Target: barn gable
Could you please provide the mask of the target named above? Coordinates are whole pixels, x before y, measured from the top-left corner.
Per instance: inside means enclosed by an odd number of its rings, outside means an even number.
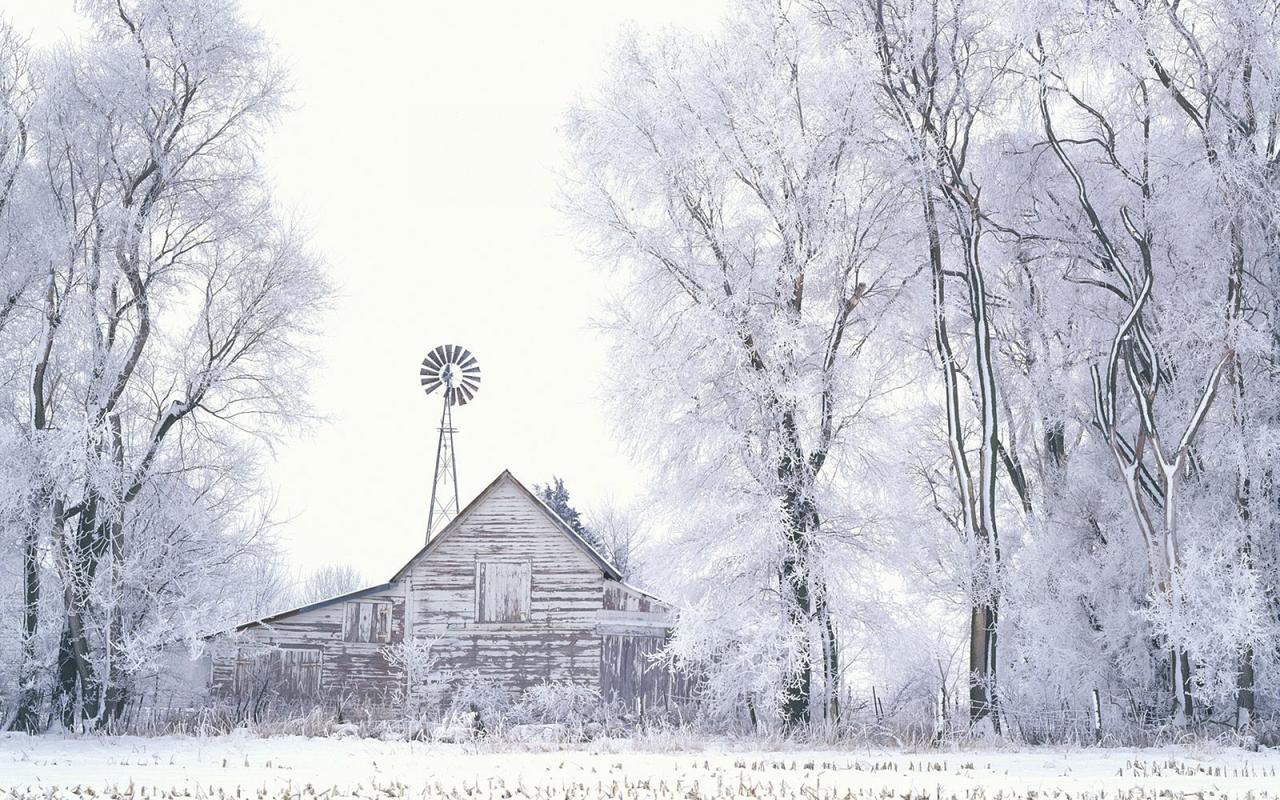
[[[391,578],[391,582],[399,581],[417,564],[459,531],[475,531],[485,525],[501,527],[518,523],[545,528],[547,523],[576,547],[609,579],[621,581],[622,577],[616,568],[566,523],[538,497],[525,487],[509,470],[505,470],[469,503],[469,504],[417,553]]]
[[[598,626],[607,582],[619,573],[509,473],[504,471],[394,576],[392,583],[404,585],[413,636],[432,643],[440,667],[458,676],[470,675],[521,690],[551,679],[597,684],[602,653]]]

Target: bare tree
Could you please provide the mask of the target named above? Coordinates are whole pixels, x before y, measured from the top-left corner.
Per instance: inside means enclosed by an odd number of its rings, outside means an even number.
[[[1026,483],[1015,450],[1002,447],[999,418],[1001,407],[985,260],[990,257],[991,225],[979,179],[970,162],[979,123],[1007,80],[1007,56],[996,37],[984,36],[983,7],[968,2],[940,3],[935,0],[870,0],[837,4],[815,4],[819,18],[846,37],[852,48],[870,40],[880,71],[877,87],[883,111],[895,130],[889,140],[910,176],[919,206],[919,221],[932,289],[930,299],[935,357],[942,378],[950,471],[959,513],[945,515],[965,544],[969,555],[969,707],[971,724],[988,718],[998,733],[996,678],[1001,561],[997,490],[1001,460],[1026,507]],[[969,337],[958,337],[950,325],[951,305],[947,291],[949,283],[960,283]],[[970,443],[969,413],[977,420],[976,447]],[[972,401],[965,397],[966,382],[973,387]],[[947,266],[954,258],[959,268]]]
[[[40,265],[17,315],[0,332],[31,378],[13,399],[16,423],[26,428],[30,542],[40,564],[26,572],[28,598],[37,598],[42,581],[55,576],[63,610],[55,682],[65,722],[99,721],[120,714],[127,697],[128,675],[164,628],[165,598],[179,593],[192,601],[217,571],[229,569],[263,541],[261,519],[254,514],[258,444],[302,411],[300,369],[310,359],[302,343],[327,290],[301,235],[274,215],[256,160],[257,136],[278,108],[282,82],[259,33],[243,24],[231,3],[138,2],[86,4],[96,35],[41,58],[37,97],[30,113],[32,184],[25,208],[41,221],[20,259]],[[138,573],[142,561],[167,568]],[[19,715],[28,718],[32,697]]]
[[[366,583],[359,570],[349,564],[334,563],[316,569],[307,574],[302,581],[295,599],[296,604],[302,605],[339,596],[365,587]]]
[[[571,188],[573,209],[599,243],[604,258],[621,260],[634,280],[614,322],[624,371],[618,395],[637,400],[626,408],[637,445],[673,472],[669,483],[689,509],[713,484],[722,503],[679,521],[687,542],[704,541],[703,556],[727,546],[719,580],[750,599],[751,612],[708,605],[705,629],[694,612],[683,614],[685,657],[702,660],[724,678],[704,685],[748,704],[756,720],[778,707],[787,725],[836,716],[841,666],[829,575],[838,573],[840,541],[823,519],[835,448],[886,387],[866,346],[904,282],[901,267],[885,259],[883,222],[900,193],[892,182],[880,180],[862,145],[864,82],[857,73],[831,73],[842,66],[814,46],[812,20],[763,3],[733,20],[720,40],[705,45],[685,38],[627,42],[600,98],[575,112],[570,123],[576,171]],[[713,545],[698,536],[722,536],[736,530],[738,541]],[[750,637],[754,644],[730,647],[725,637]]]
[[[1220,376],[1230,386],[1230,406],[1237,437],[1244,442],[1254,441],[1259,428],[1280,424],[1275,412],[1257,412],[1251,384],[1245,381],[1250,368],[1229,354],[1241,352],[1241,339],[1260,324],[1271,328],[1271,350],[1265,357],[1272,371],[1280,366],[1280,336],[1276,311],[1280,310],[1280,292],[1276,288],[1277,239],[1275,234],[1277,173],[1280,149],[1275,130],[1280,121],[1280,67],[1272,47],[1280,29],[1280,13],[1273,5],[1248,1],[1225,3],[1163,1],[1157,4],[1161,29],[1143,39],[1146,68],[1197,134],[1205,162],[1210,166],[1223,211],[1221,244],[1229,264],[1223,308],[1225,345],[1228,349]],[[1257,452],[1235,471],[1234,489],[1236,514],[1246,533],[1239,548],[1242,563],[1251,566],[1257,557],[1254,539],[1275,540],[1277,520],[1264,521],[1265,528],[1256,532],[1255,505],[1274,508],[1277,501],[1275,483],[1268,468],[1259,471],[1255,465],[1266,457]],[[1253,647],[1240,652],[1236,726],[1247,729],[1252,723],[1255,707]],[[1263,260],[1271,262],[1271,291],[1250,290],[1250,263]],[[1135,20],[1140,9],[1134,6],[1126,15]]]
[[[624,507],[610,499],[590,509],[586,515],[596,539],[603,549],[603,553],[614,565],[625,578],[630,579],[638,569],[641,551],[645,543],[645,528],[643,520],[635,507]]]

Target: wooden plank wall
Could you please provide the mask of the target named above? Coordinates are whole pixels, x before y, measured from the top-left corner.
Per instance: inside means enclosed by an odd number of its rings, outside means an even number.
[[[679,699],[684,684],[680,675],[672,671],[661,655],[674,620],[674,608],[626,584],[606,579],[602,607],[598,616],[602,642],[602,653],[600,669],[600,686],[602,698],[607,702],[619,703],[634,713],[643,714],[668,709],[673,701]]]
[[[456,678],[473,675],[518,691],[548,680],[569,680],[597,685],[602,641],[597,632],[597,613],[601,608],[604,576],[600,567],[569,539],[513,481],[504,480],[434,547],[411,564],[405,576],[409,584],[409,606],[415,636],[436,642],[432,652],[439,657],[439,668],[452,671]],[[477,622],[476,576],[479,562],[528,563],[531,597],[527,622]]]
[[[627,584],[612,580],[606,580],[604,584],[603,609],[609,611],[618,611],[660,615],[669,621],[674,611],[673,607]]]

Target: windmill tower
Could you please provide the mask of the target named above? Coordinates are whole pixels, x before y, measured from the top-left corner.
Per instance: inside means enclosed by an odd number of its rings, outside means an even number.
[[[427,542],[459,512],[458,486],[453,434],[457,431],[452,422],[452,407],[464,405],[475,397],[480,380],[480,370],[477,360],[464,348],[454,345],[442,345],[433,349],[423,361],[420,370],[421,385],[428,396],[443,386],[443,401],[428,523]]]

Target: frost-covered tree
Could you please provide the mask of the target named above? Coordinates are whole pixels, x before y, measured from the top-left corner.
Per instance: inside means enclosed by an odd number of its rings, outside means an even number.
[[[1021,509],[1027,510],[1030,500],[1017,449],[1008,443],[1008,399],[1003,396],[996,312],[996,280],[1015,255],[1000,235],[1004,227],[992,207],[1000,200],[990,185],[989,129],[985,123],[1009,89],[1008,46],[1003,38],[985,33],[996,5],[982,2],[938,2],[934,0],[858,0],[840,3],[814,3],[814,14],[835,33],[832,45],[873,57],[878,73],[875,88],[877,118],[885,135],[879,147],[896,166],[897,179],[912,193],[913,218],[903,223],[914,235],[903,241],[902,254],[922,264],[931,290],[918,298],[928,313],[931,355],[941,391],[941,413],[945,426],[946,467],[939,469],[922,457],[917,475],[944,524],[943,535],[958,537],[958,576],[968,603],[969,714],[971,722],[987,720],[999,731],[996,683],[1003,547],[1000,534],[1003,499],[997,489],[1004,473]]]
[[[300,412],[302,345],[327,288],[300,234],[274,214],[256,157],[258,136],[277,110],[283,81],[259,33],[242,22],[235,4],[143,1],[85,3],[93,31],[82,40],[32,56],[30,83],[5,78],[3,109],[24,119],[20,187],[26,235],[2,253],[10,311],[1,327],[7,483],[4,513],[6,537],[23,542],[23,681],[13,707],[19,725],[28,728],[51,691],[65,722],[107,720],[123,711],[133,675],[149,665],[160,646],[242,611],[223,587],[255,571],[254,560],[268,557],[270,527],[261,500],[261,443]]]
[[[857,505],[842,490],[861,468],[857,444],[897,376],[871,346],[910,268],[889,256],[884,220],[903,194],[866,145],[879,134],[867,128],[874,78],[866,63],[820,46],[809,14],[762,2],[745,6],[713,41],[677,35],[626,38],[597,98],[573,111],[569,123],[574,168],[569,201],[601,257],[617,262],[628,283],[612,310],[618,408],[635,447],[663,468],[661,505],[680,511],[672,520],[677,539],[665,548],[690,594],[673,650],[705,673],[704,693],[722,711],[740,711],[761,722],[780,717],[789,725],[835,717],[840,689],[840,638],[848,588],[858,584]]]
[[[1045,260],[1057,261],[1108,332],[1101,342],[1082,337],[1074,344],[1092,360],[1093,433],[1112,463],[1096,465],[1119,481],[1130,510],[1134,562],[1144,565],[1139,607],[1148,626],[1154,710],[1185,724],[1216,708],[1233,707],[1235,724],[1248,726],[1255,710],[1255,654],[1274,623],[1267,598],[1275,567],[1273,551],[1257,545],[1274,539],[1275,503],[1268,466],[1275,458],[1275,351],[1275,184],[1277,99],[1274,8],[1248,1],[1073,7],[1038,15],[1028,70],[1037,77],[1037,113],[1044,152],[1052,161],[1035,165],[1038,227],[1046,234]]]
[[[876,628],[886,638],[857,650],[867,671],[913,650],[908,684],[932,695],[958,681],[969,694],[969,722],[1023,730],[1100,692],[1110,717],[1138,724],[1217,722],[1246,727],[1275,719],[1278,569],[1274,469],[1280,392],[1278,306],[1276,9],[1253,1],[1010,4],[999,0],[816,0],[797,6],[742,2],[714,38],[627,36],[605,89],[571,116],[572,208],[627,280],[614,309],[618,410],[639,451],[664,469],[659,507],[679,509],[668,550],[689,593],[673,651],[704,669],[707,696],[800,720],[801,698],[830,692],[841,666],[818,656],[851,651],[821,621],[861,624],[896,613],[899,621]],[[886,588],[867,615],[851,564]]]
[[[580,512],[571,502],[569,492],[562,478],[553,476],[551,481],[546,484],[535,484],[534,493],[572,529],[591,545],[595,547],[598,543],[591,529],[584,521]]]

